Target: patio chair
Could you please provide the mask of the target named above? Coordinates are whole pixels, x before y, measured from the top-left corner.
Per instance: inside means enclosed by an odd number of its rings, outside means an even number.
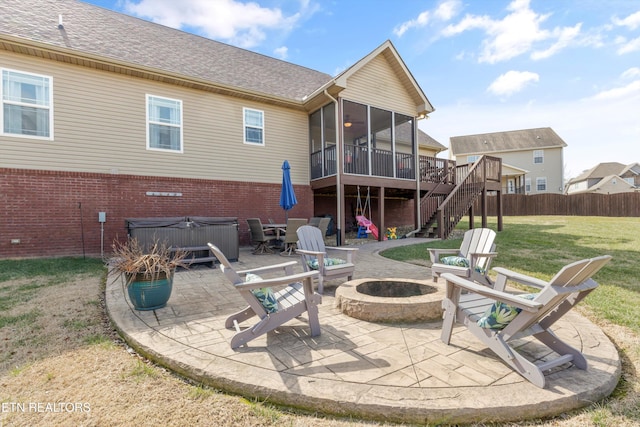
[[[307,220],[299,218],[289,218],[287,222],[284,238],[284,246],[283,250],[280,254],[284,256],[291,256],[295,251],[297,243],[298,238],[296,232],[298,228],[302,226],[307,224]]]
[[[449,273],[445,273],[441,276],[446,280],[446,296],[443,302],[444,318],[440,340],[449,345],[455,321],[464,324],[468,330],[516,372],[538,387],[545,388],[545,371],[570,362],[579,369],[587,369],[587,361],[582,353],[563,341],[550,330],[551,326],[599,285],[591,277],[610,260],[611,256],[606,255],[578,261],[565,266],[548,282],[537,279],[502,268],[493,269],[498,273],[495,290]],[[528,336],[532,336],[558,355],[549,352],[542,360],[537,350],[537,362],[531,361],[518,351],[530,346],[510,345],[510,341]],[[515,295],[504,291],[508,279],[513,281],[539,289],[538,293]]]
[[[275,239],[275,236],[271,235],[265,235],[264,228],[259,218],[248,218],[247,222],[249,226],[251,237],[251,242],[256,245],[253,251],[254,254],[269,254],[274,253],[269,246],[269,242]]]
[[[488,274],[492,259],[496,256],[494,240],[496,235],[495,231],[485,228],[478,228],[466,231],[459,249],[444,249],[428,248],[430,259],[432,263],[431,271],[434,282],[444,273],[451,273],[477,282],[489,286],[494,286]],[[442,255],[450,255],[446,257],[441,258]]]
[[[293,267],[297,263],[293,261],[285,263],[248,270],[236,271],[218,247],[209,243],[210,250],[220,263],[221,270],[246,301],[248,306],[228,317],[225,322],[225,327],[229,329],[233,328],[237,331],[231,340],[230,346],[234,349],[258,337],[307,312],[310,331],[310,336],[317,336],[321,334],[318,313],[318,306],[321,302],[321,296],[313,291],[313,278],[319,273],[313,272],[293,273]],[[242,329],[239,324],[255,316],[259,318],[258,322],[253,326]],[[263,279],[259,275],[280,272],[277,277]],[[273,288],[282,288],[277,291]]]
[[[347,276],[348,281],[352,279],[355,267],[354,262],[357,248],[330,247],[324,245],[324,239],[319,228],[311,226],[302,226],[297,231],[298,240],[296,252],[301,255],[301,260],[305,271],[311,271],[316,270],[319,272],[318,279],[318,292],[322,295],[324,280]],[[345,258],[337,258],[329,257],[329,253],[334,254],[340,253]]]
[[[322,234],[323,237],[327,235],[329,224],[330,226],[331,218],[329,217],[323,217],[319,222],[318,226],[317,226],[320,230]]]
[[[313,217],[309,220],[308,225],[309,225],[318,227],[319,224],[321,219],[323,219],[320,217]]]

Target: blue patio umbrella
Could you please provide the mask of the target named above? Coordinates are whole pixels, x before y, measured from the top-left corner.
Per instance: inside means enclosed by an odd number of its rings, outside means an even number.
[[[279,205],[285,210],[286,218],[288,221],[288,211],[296,205],[297,201],[294,190],[291,180],[290,173],[290,167],[289,162],[285,160],[282,166],[283,173],[282,184],[280,199]]]

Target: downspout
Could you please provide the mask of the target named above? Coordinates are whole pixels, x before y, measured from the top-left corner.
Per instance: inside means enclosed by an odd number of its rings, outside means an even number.
[[[334,102],[335,106],[335,121],[337,141],[336,154],[336,193],[337,197],[336,234],[336,246],[342,246],[341,235],[342,213],[342,197],[340,179],[341,179],[342,149],[342,138],[339,116],[339,104],[337,100],[327,92],[325,88],[324,93],[328,98]]]
[[[422,226],[421,221],[421,211],[420,182],[419,159],[419,148],[418,123],[418,119],[419,118],[415,117],[414,126],[414,138],[415,146],[414,165],[414,169],[416,178],[416,212],[417,218],[418,228],[411,231],[405,234],[405,237],[409,238],[421,230]]]

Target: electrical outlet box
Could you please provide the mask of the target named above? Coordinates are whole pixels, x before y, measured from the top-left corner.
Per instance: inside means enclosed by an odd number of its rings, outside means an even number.
[[[106,212],[99,212],[98,215],[98,220],[101,224],[102,223],[106,222]]]
[[[11,244],[20,244],[21,242],[21,240],[19,239],[11,239]]]

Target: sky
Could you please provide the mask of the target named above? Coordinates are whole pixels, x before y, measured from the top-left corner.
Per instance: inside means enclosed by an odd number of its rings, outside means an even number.
[[[602,162],[640,163],[640,0],[259,0],[83,0],[103,7],[300,65],[335,76],[365,56],[387,40],[391,41],[435,109],[428,119],[419,121],[419,127],[447,148],[450,137],[550,126],[568,145],[564,150],[564,177],[570,179]],[[449,157],[448,149],[438,157]]]

